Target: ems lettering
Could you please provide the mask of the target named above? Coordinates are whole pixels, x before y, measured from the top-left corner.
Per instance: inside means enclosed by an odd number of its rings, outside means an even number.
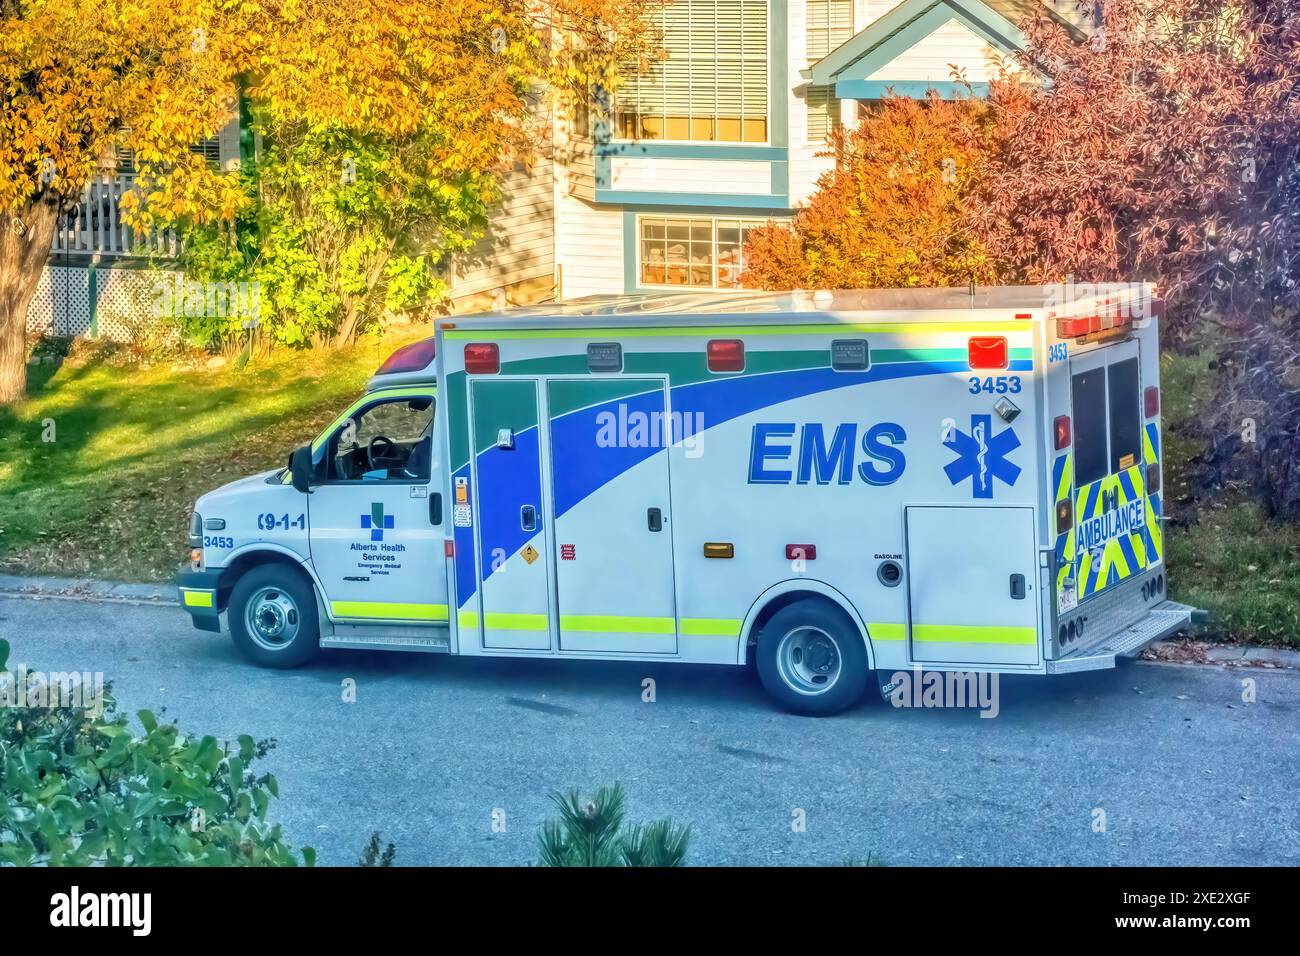
[[[814,422],[801,425],[793,423],[758,423],[753,426],[748,475],[748,484],[788,485],[792,484],[849,485],[855,478],[868,485],[883,486],[896,482],[905,470],[906,460],[901,447],[908,437],[902,426],[891,422],[876,423],[863,431],[859,440],[859,426],[853,422],[831,426]]]

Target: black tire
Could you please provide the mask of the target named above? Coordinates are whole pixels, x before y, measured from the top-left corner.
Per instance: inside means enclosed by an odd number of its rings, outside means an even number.
[[[784,709],[794,713],[817,716],[834,714],[853,706],[861,699],[871,675],[864,640],[858,629],[842,610],[826,600],[808,598],[799,600],[776,612],[764,626],[759,636],[755,656],[760,681],[770,697]],[[830,671],[832,649],[837,665],[832,677]]]
[[[241,577],[233,588],[228,605],[228,625],[235,645],[246,658],[262,666],[276,668],[293,668],[305,663],[319,652],[319,621],[314,589],[303,573],[285,565],[267,564],[256,567]],[[279,632],[284,637],[278,641],[272,636],[278,620],[282,626]],[[250,622],[250,613],[256,615],[262,626]]]

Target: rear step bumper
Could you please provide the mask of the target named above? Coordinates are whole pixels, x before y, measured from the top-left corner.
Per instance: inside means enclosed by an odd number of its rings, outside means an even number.
[[[1047,661],[1047,674],[1060,674],[1116,667],[1116,658],[1135,655],[1154,642],[1191,627],[1201,617],[1198,609],[1172,601],[1164,601],[1150,609],[1145,617],[1126,628],[1122,629],[1100,644],[1073,652],[1055,660]]]

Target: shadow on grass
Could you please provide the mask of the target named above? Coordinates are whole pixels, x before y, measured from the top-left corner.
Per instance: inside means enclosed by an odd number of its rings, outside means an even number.
[[[337,375],[284,375],[292,360],[246,371],[217,373],[120,367],[94,355],[81,362],[31,368],[28,400],[0,412],[0,569],[152,579],[166,578],[183,555],[186,513],[197,495],[238,477],[280,466],[293,446],[310,439],[364,383],[363,365],[343,361]]]

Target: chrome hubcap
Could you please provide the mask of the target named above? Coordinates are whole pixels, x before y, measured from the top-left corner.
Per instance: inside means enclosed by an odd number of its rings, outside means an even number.
[[[296,603],[285,591],[272,587],[264,587],[256,592],[247,604],[246,617],[247,631],[255,643],[267,650],[280,650],[293,641],[298,632],[300,616]]]
[[[799,693],[814,696],[827,692],[838,680],[841,670],[841,658],[834,640],[828,633],[816,627],[803,626],[791,630],[783,636],[778,646],[776,658],[781,677],[789,687]]]

